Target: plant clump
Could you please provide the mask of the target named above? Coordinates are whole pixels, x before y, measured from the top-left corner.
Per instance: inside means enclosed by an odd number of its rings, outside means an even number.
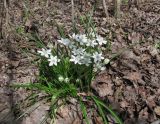
[[[111,61],[103,54],[106,52],[107,43],[108,43],[106,39],[96,33],[94,30],[86,33],[74,33],[71,35],[66,36],[62,35],[62,31],[59,29],[61,37],[57,42],[57,46],[50,43],[46,46],[39,38],[32,38],[34,39],[38,39],[38,44],[41,49],[37,51],[38,61],[39,72],[39,76],[37,82],[33,82],[26,84],[18,84],[13,86],[20,87],[37,90],[41,92],[45,92],[47,101],[51,102],[50,103],[50,110],[49,114],[53,123],[56,116],[57,109],[61,106],[67,104],[70,99],[76,99],[81,109],[84,118],[86,123],[89,124],[89,119],[87,115],[87,111],[88,107],[85,101],[91,101],[95,104],[92,106],[90,106],[90,109],[95,109],[102,118],[104,123],[108,124],[108,119],[106,115],[108,114],[112,115],[117,123],[122,124],[122,121],[118,117],[112,110],[110,107],[108,107],[99,99],[94,94],[91,87],[91,82],[94,80],[97,73],[106,69],[106,65]],[[84,93],[86,95],[80,95]]]

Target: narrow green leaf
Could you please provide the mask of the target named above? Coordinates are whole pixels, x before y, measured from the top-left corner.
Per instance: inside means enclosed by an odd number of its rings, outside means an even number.
[[[105,124],[109,124],[102,109],[101,105],[99,103],[96,99],[92,97],[96,104],[98,108],[98,110],[103,119]]]
[[[89,120],[87,116],[87,110],[83,102],[82,103],[82,98],[80,97],[79,101],[80,99],[80,105],[82,112],[83,115],[87,124],[91,124],[89,122]]]
[[[100,100],[95,96],[91,97],[95,100],[94,101],[96,100],[98,104],[102,106],[108,110],[113,117],[114,117],[118,124],[123,124],[123,122],[121,120],[113,110],[108,107]]]

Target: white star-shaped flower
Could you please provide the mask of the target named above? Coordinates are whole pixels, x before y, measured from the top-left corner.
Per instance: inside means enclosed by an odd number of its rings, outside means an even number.
[[[104,40],[104,38],[99,35],[96,35],[96,40],[99,44],[100,45],[106,44],[107,42],[108,41]]]
[[[79,45],[83,45],[88,42],[86,41],[88,40],[85,34],[74,34],[70,37],[72,38],[78,42],[81,44]]]
[[[90,54],[85,52],[83,56],[81,58],[81,63],[87,65],[85,66],[89,66],[89,65],[91,62],[91,55]]]
[[[80,35],[78,34],[74,34],[76,33],[72,34],[72,36],[70,36],[71,38],[79,42],[80,38]]]
[[[70,46],[69,45],[71,41],[67,38],[61,38],[61,39],[57,41],[60,43],[61,43],[66,46]]]
[[[68,47],[71,49],[76,49],[78,47],[73,43],[75,42],[70,42]]]
[[[60,62],[60,59],[57,58],[57,56],[50,56],[49,60],[48,58],[49,64],[49,66],[57,65],[58,62]]]
[[[80,56],[71,55],[71,57],[70,61],[73,62],[75,63],[73,64],[83,64],[80,62],[81,58]]]
[[[96,63],[95,62],[94,69],[95,72],[99,70],[103,71],[107,68],[102,64],[104,63],[98,63],[100,62]]]
[[[94,55],[92,56],[94,60],[95,63],[99,62],[105,58],[101,55],[103,54],[101,53],[96,52],[92,54]]]
[[[87,43],[88,41],[87,37],[84,33],[83,35],[80,35],[80,44],[82,45]]]
[[[51,49],[47,49],[49,50],[42,48],[43,49],[37,52],[41,54],[40,55],[45,57],[48,58],[51,54]]]
[[[86,46],[89,46],[93,47],[99,44],[94,40],[88,40],[88,43],[87,41]]]
[[[84,54],[85,50],[86,49],[84,49],[80,47],[81,48],[76,49],[78,48],[74,48],[72,51],[73,54],[76,55],[80,55]]]

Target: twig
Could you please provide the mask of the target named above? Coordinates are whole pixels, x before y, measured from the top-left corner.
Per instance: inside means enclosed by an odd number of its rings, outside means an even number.
[[[2,29],[3,25],[3,15],[4,7],[3,0],[0,0],[0,18],[1,16],[0,21],[0,39],[3,39],[3,27]]]
[[[74,4],[74,0],[71,0],[72,12],[72,22],[73,26],[75,23],[75,19],[74,12],[75,14]]]
[[[8,11],[9,4],[9,0],[4,0],[4,4],[5,14],[5,29],[6,27],[5,33],[5,37],[7,38],[8,37],[8,33],[6,31],[7,30],[9,29],[8,25],[9,27],[9,9]]]
[[[106,17],[110,16],[108,14],[108,7],[106,6],[106,2],[107,1],[103,0],[103,6]]]

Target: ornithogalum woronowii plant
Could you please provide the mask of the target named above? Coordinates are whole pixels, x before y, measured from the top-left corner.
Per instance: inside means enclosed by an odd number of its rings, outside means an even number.
[[[109,63],[110,59],[106,58],[104,54],[105,50],[103,46],[107,46],[107,42],[105,38],[92,31],[88,33],[79,33],[75,34],[75,33],[60,38],[55,41],[55,44],[50,44],[46,46],[41,44],[41,49],[37,50],[37,54],[39,58],[38,64],[39,70],[39,76],[38,81],[33,83],[16,85],[16,87],[23,87],[31,89],[36,89],[39,91],[45,92],[46,96],[46,100],[50,102],[50,109],[49,114],[53,121],[56,116],[56,110],[62,105],[66,104],[71,98],[76,100],[82,111],[83,116],[86,124],[89,124],[89,120],[87,114],[87,108],[86,101],[91,101],[95,105],[88,107],[91,109],[95,109],[99,115],[103,120],[104,124],[108,124],[108,114],[112,115],[115,119],[118,124],[122,124],[121,120],[120,120],[116,114],[99,99],[95,96],[90,87],[91,83],[94,79],[97,73],[101,71],[105,70],[105,65]],[[35,99],[38,95],[35,95]]]
[[[74,98],[78,100],[81,107],[83,116],[84,116],[86,124],[90,124],[89,123],[87,116],[87,109],[84,103],[83,102],[83,97],[79,94],[86,94],[86,99],[91,100],[94,102],[98,109],[99,113],[103,120],[105,124],[109,124],[104,111],[103,112],[103,108],[104,108],[108,110],[112,116],[114,116],[118,123],[122,124],[121,120],[117,117],[115,113],[95,96],[94,96],[90,87],[91,82],[94,80],[96,74],[100,71],[105,70],[105,65],[109,63],[109,59],[105,58],[104,51],[102,46],[107,44],[107,41],[101,36],[93,32],[89,34],[76,34],[68,35],[68,37],[64,38],[64,37],[57,40],[57,46],[55,47],[51,44],[46,47],[45,47],[38,51],[41,57],[40,66],[40,74],[42,78],[41,82],[47,86],[51,88],[52,91],[55,91],[52,94],[52,99],[51,101],[57,100],[61,98],[62,99],[69,100],[69,98]],[[93,94],[91,95],[87,95],[88,94]]]
[[[57,48],[53,47],[47,48],[45,47],[38,51],[38,53],[42,56],[41,60],[42,60],[43,69],[41,69],[41,74],[42,72],[45,77],[49,77],[50,81],[54,81],[54,80],[65,83],[72,84],[78,88],[79,89],[80,89],[78,92],[89,90],[91,81],[93,80],[96,73],[101,70],[105,70],[105,65],[107,61],[108,64],[109,59],[105,58],[103,54],[102,45],[108,44],[107,43],[107,42],[104,38],[99,35],[92,32],[93,33],[87,34],[89,35],[83,34],[74,34],[70,35],[66,38],[61,38],[57,41],[58,43]],[[52,71],[47,72],[48,69]],[[54,46],[52,45],[50,44],[50,46]]]

